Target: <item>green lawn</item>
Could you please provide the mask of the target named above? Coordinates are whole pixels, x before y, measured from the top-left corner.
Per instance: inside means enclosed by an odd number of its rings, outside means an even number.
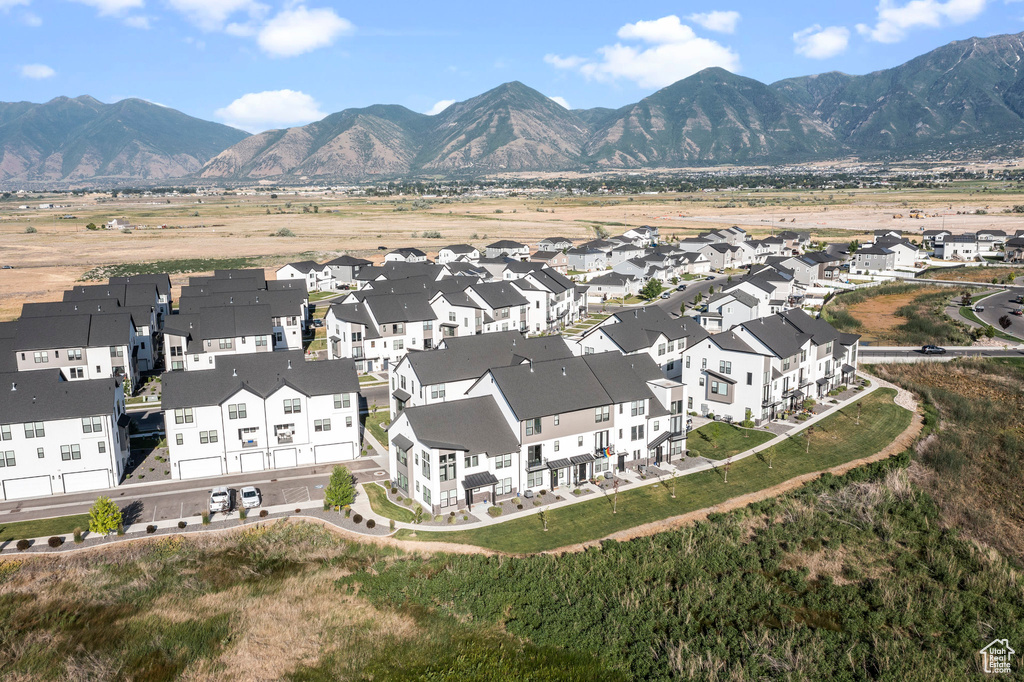
[[[687,447],[691,456],[701,456],[716,460],[723,460],[768,441],[776,436],[771,432],[752,429],[744,429],[733,425],[720,422],[712,422],[690,432],[687,439]]]
[[[360,384],[373,383],[380,383],[380,379],[374,376],[370,375],[363,375],[359,376],[359,380]]]
[[[376,414],[368,414],[365,418],[364,427],[369,430],[374,439],[383,447],[387,447],[388,442],[388,437],[383,427],[390,422],[390,417],[387,405],[382,408],[377,410]]]
[[[776,485],[799,475],[825,469],[879,452],[911,424],[912,413],[892,403],[895,390],[879,389],[862,399],[861,425],[856,424],[858,410],[854,404],[816,424],[811,439],[810,453],[805,453],[806,437],[801,433],[773,448],[776,455],[771,469],[756,457],[749,457],[731,465],[726,484],[723,468],[679,477],[675,480],[676,498],[671,497],[672,479],[666,478],[658,483],[623,492],[618,497],[617,513],[613,515],[611,495],[553,510],[547,513],[548,532],[544,531],[537,515],[473,530],[448,532],[419,531],[414,538],[419,541],[442,541],[476,545],[514,553],[537,552],[600,538],[621,530],[719,504],[731,498]],[[408,540],[411,532],[403,529],[395,537]]]
[[[415,515],[410,509],[399,506],[392,502],[387,496],[386,490],[375,482],[362,485],[365,491],[372,509],[376,514],[402,522],[411,523],[415,520]]]
[[[71,535],[77,527],[87,532],[89,524],[89,514],[76,515],[57,517],[45,519],[8,523],[0,525],[0,541],[15,541],[21,539],[59,535]]]

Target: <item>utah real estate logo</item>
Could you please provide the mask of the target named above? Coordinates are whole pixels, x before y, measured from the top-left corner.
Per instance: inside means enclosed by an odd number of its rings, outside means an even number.
[[[1011,673],[1011,658],[1016,652],[1009,646],[1008,639],[996,639],[980,650],[982,661],[983,672],[989,674]]]

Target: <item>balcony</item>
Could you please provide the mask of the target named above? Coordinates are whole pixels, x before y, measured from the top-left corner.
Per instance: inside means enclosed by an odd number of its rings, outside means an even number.
[[[285,444],[289,444],[293,443],[293,435],[277,435],[277,443],[280,445]]]
[[[259,442],[255,439],[250,439],[246,440],[241,440],[241,448],[254,448],[259,447]]]
[[[533,471],[539,469],[544,468],[545,463],[542,457],[538,459],[528,459],[527,463],[527,467],[528,471]]]

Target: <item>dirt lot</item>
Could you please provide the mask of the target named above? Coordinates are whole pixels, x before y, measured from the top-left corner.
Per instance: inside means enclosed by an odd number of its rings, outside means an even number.
[[[1024,274],[1024,269],[1018,270],[1002,267],[965,267],[961,268],[949,268],[929,272],[921,276],[922,279],[936,279],[967,282],[990,283],[995,277],[1001,282],[1008,278],[1014,279]]]
[[[927,287],[908,293],[874,297],[853,305],[847,309],[863,326],[862,340],[873,343],[886,338],[889,331],[907,321],[903,318],[896,316],[895,311],[901,307],[909,304],[922,296],[938,292],[944,291],[943,287]]]

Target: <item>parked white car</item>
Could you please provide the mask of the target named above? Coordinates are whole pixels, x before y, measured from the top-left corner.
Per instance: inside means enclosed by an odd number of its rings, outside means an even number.
[[[242,505],[245,509],[249,509],[261,506],[261,497],[259,491],[254,487],[248,486],[241,489],[241,495]]]
[[[233,499],[233,491],[226,487],[217,487],[211,491],[210,501],[209,506],[210,512],[226,512],[231,511]]]

